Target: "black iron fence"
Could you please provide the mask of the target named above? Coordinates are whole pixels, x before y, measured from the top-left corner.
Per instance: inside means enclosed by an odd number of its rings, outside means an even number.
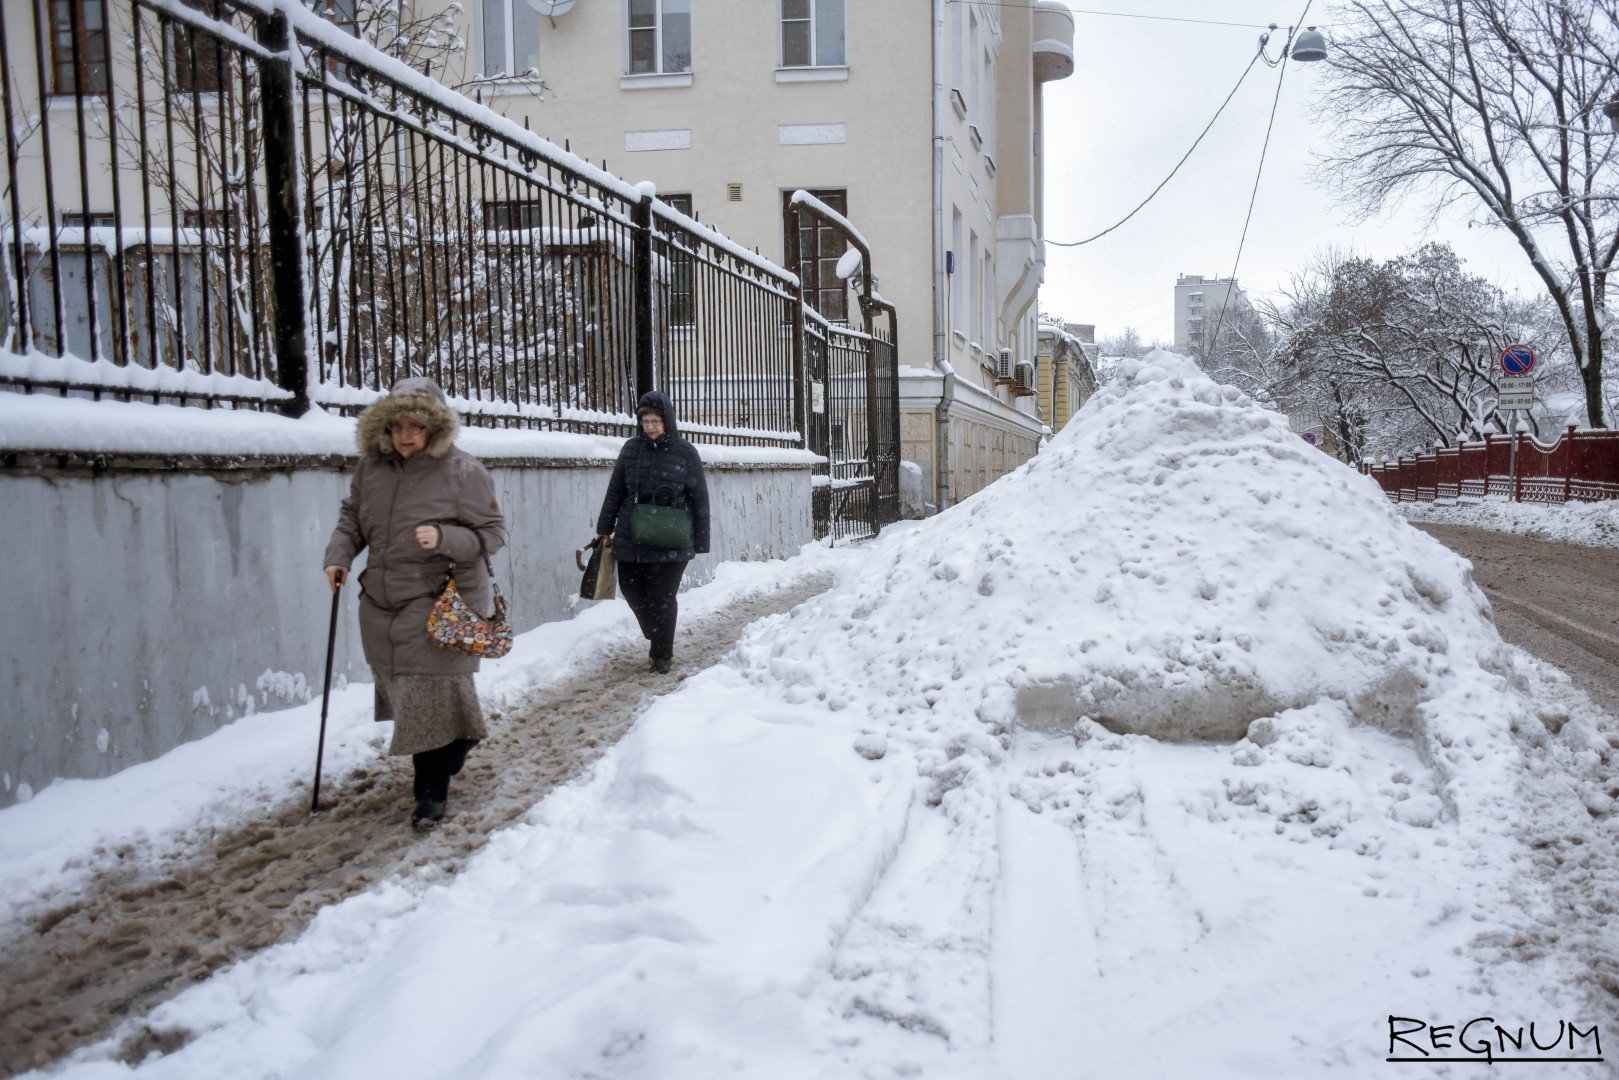
[[[356,413],[404,375],[432,375],[472,424],[628,434],[638,394],[662,386],[680,403],[685,431],[700,441],[807,448],[827,456],[816,491],[818,533],[869,534],[897,517],[898,424],[893,314],[860,275],[861,328],[829,324],[806,306],[798,278],[602,170],[598,170],[417,70],[358,41],[341,21],[277,0],[8,0],[0,38],[6,167],[0,382],[14,390],[302,414],[311,404]],[[833,225],[871,257],[851,225],[815,201],[789,207]]]

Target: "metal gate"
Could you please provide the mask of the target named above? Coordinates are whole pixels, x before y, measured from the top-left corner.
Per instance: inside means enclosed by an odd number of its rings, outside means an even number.
[[[875,292],[869,245],[847,219],[807,192],[797,190],[788,201],[784,221],[789,269],[802,266],[801,230],[806,221],[840,235],[848,247],[837,258],[837,276],[856,292],[861,326],[830,321],[809,302],[800,283],[801,302],[794,306],[794,333],[803,340],[806,375],[801,413],[810,450],[826,459],[814,470],[813,513],[816,538],[867,539],[900,517],[899,482],[900,446],[896,310]],[[818,261],[831,261],[831,255],[813,252]],[[852,265],[851,253],[858,253],[860,263]]]

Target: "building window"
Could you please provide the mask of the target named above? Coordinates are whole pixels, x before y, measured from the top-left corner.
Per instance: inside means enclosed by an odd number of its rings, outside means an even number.
[[[222,234],[230,230],[232,213],[226,209],[185,210],[181,216],[182,228],[201,230],[217,234]]]
[[[992,152],[994,144],[995,85],[993,60],[989,52],[984,52],[982,60],[982,106],[978,122],[986,153]]]
[[[949,39],[948,54],[950,83],[953,89],[960,90],[964,85],[962,77],[962,22],[958,7],[946,4],[944,17],[949,21]]]
[[[628,0],[628,50],[630,74],[668,74],[689,72],[691,68],[691,0]]]
[[[52,93],[60,95],[72,95],[79,91],[88,94],[106,94],[108,87],[108,67],[106,9],[103,0],[51,0],[49,7],[52,50]]]
[[[361,36],[356,7],[356,0],[325,0],[324,4],[318,6],[318,15],[348,35],[357,39]],[[345,81],[356,85],[362,80],[364,73],[359,67],[340,60],[337,53],[327,52],[325,62],[327,71]]]
[[[485,200],[484,205],[484,223],[487,230],[523,230],[540,228],[543,223],[541,203],[537,200]]]
[[[669,249],[671,279],[669,295],[668,318],[671,327],[691,327],[695,325],[695,280],[693,255],[682,246],[686,241],[684,233],[675,235]],[[693,216],[694,206],[691,194],[661,194],[657,197],[688,217]]]
[[[970,316],[969,341],[982,346],[983,281],[980,266],[980,246],[978,237],[975,231],[969,231],[969,253],[966,280],[971,283],[969,290],[969,312]]]
[[[539,78],[541,17],[526,0],[483,0],[483,75],[487,78],[516,77]]]
[[[968,101],[969,115],[973,121],[981,121],[980,72],[977,61],[980,53],[979,40],[979,24],[975,13],[969,11],[968,22],[968,50],[966,59],[969,82]]]
[[[173,39],[172,60],[174,70],[171,86],[181,94],[209,94],[222,92],[226,79],[226,55],[222,50],[219,40],[209,34],[177,22],[171,26]],[[185,6],[216,19],[227,19],[217,0],[182,0]]]
[[[846,242],[839,232],[805,215],[796,215],[799,223],[800,262],[797,269],[803,286],[806,302],[828,320],[834,322],[847,322],[848,312],[846,283],[836,275],[837,265],[846,248]],[[847,195],[845,189],[815,189],[808,192],[838,213],[847,216]],[[792,194],[789,190],[783,192],[784,214]]]
[[[846,65],[844,0],[781,0],[781,63],[783,67],[833,67]]]
[[[983,336],[980,340],[987,354],[995,352],[999,342],[994,311],[995,299],[995,285],[993,256],[987,249],[983,252],[980,273],[980,291],[983,308]]]

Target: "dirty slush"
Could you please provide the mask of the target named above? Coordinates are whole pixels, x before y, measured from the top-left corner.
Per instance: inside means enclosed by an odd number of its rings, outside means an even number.
[[[491,736],[469,759],[444,826],[424,838],[404,825],[410,785],[409,768],[385,759],[360,767],[323,794],[323,811],[313,818],[307,813],[307,792],[290,791],[271,816],[200,836],[184,857],[157,861],[130,858],[132,851],[108,852],[108,862],[75,900],[25,911],[0,929],[8,976],[0,988],[0,1075],[48,1064],[111,1033],[189,986],[261,949],[296,937],[320,910],[389,877],[416,877],[427,883],[456,874],[498,829],[521,816],[551,790],[580,775],[613,745],[647,705],[680,682],[645,672],[644,646],[637,640],[501,714],[491,714]],[[830,577],[815,577],[775,593],[748,597],[713,617],[683,625],[675,671],[693,671],[720,661],[749,623],[792,607],[829,587]],[[123,1032],[115,1054],[127,1063],[185,1044],[190,1034],[136,1022]]]

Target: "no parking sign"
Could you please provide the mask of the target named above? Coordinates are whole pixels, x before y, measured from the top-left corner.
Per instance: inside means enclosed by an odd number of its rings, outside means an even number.
[[[1533,351],[1527,344],[1517,343],[1508,346],[1501,353],[1499,362],[1502,372],[1508,376],[1528,376],[1535,365],[1536,359]]]

